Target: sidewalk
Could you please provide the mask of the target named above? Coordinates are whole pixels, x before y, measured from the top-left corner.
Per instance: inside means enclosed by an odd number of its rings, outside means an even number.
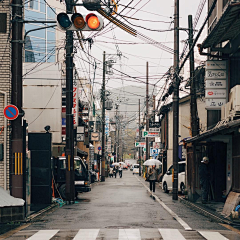
[[[208,218],[215,222],[220,223],[222,223],[230,225],[234,225],[240,227],[240,220],[234,220],[234,221],[229,217],[224,216],[222,213],[223,207],[224,207],[224,203],[220,202],[215,202],[213,201],[207,204],[202,204],[200,200],[195,203],[191,202],[184,196],[179,194],[178,197],[178,201],[176,200],[172,200],[172,193],[167,194],[163,192],[161,185],[161,183],[157,183],[156,186],[156,190],[155,195],[162,201],[166,204],[170,204],[172,202],[176,203],[170,207],[175,205],[181,208],[180,205],[184,204],[185,206],[189,208],[195,212]],[[138,177],[142,183],[145,183],[149,188],[149,183],[142,177]]]

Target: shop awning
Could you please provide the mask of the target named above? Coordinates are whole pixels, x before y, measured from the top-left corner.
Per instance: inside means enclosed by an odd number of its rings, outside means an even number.
[[[84,156],[88,156],[88,153],[78,148],[77,149],[77,153]]]
[[[216,47],[216,45],[225,41],[231,40],[235,38],[240,32],[240,3],[234,3],[227,6],[226,6],[222,15],[216,25],[203,42],[202,44],[202,48],[215,47]]]
[[[191,138],[185,139],[186,143],[192,143],[197,141],[198,142],[206,140],[209,138],[213,137],[217,135],[221,134],[222,136],[226,134],[226,135],[229,134],[234,131],[238,128],[240,127],[240,119],[236,120],[235,120],[227,122],[222,121],[218,123],[215,127],[209,130],[208,130],[201,134]]]

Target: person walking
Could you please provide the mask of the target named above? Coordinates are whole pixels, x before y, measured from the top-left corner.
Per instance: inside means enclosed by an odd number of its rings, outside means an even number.
[[[157,179],[157,172],[155,164],[154,166],[151,166],[153,167],[149,169],[148,173],[149,177],[150,189],[151,193],[151,197],[155,198],[153,197],[153,193],[155,193],[155,183]]]
[[[114,166],[113,171],[113,173],[116,179],[117,173],[117,168],[118,167]]]
[[[118,168],[119,173],[119,177],[122,178],[122,167],[120,163],[119,165],[119,170]]]
[[[208,166],[209,162],[209,158],[205,156],[203,158],[199,167],[199,172],[200,182],[202,197],[202,203],[205,204],[208,202],[209,185],[209,181],[210,177]]]

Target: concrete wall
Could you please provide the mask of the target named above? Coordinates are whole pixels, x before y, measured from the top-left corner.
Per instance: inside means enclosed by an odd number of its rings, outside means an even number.
[[[5,33],[0,33],[0,86],[0,90],[8,93],[8,101],[7,105],[10,104],[11,98],[11,47],[9,29],[10,31],[10,17],[11,9],[9,3],[10,2],[5,0],[0,3],[0,13],[7,13],[7,32]],[[4,105],[4,97],[1,93],[0,96],[0,143],[4,143],[4,128],[3,130],[4,123],[4,119],[3,110],[5,106]],[[10,132],[8,127],[7,130],[7,189],[9,189],[9,159],[10,139]],[[4,166],[3,161],[0,161],[0,187],[4,187]],[[9,125],[9,120],[8,123]]]
[[[25,116],[28,122],[28,132],[45,132],[44,127],[47,125],[51,126],[52,140],[53,143],[62,143],[62,121],[61,117],[62,113],[62,98],[61,77],[61,73],[58,68],[58,66],[51,63],[43,63],[38,67],[37,67],[24,78],[23,83],[23,108],[25,112]],[[24,63],[24,73],[27,72],[39,63]]]
[[[190,115],[190,101],[188,100],[179,104],[179,135],[182,137],[179,137],[179,142],[183,139],[191,136],[191,125],[190,120],[191,122]],[[173,151],[173,116],[172,107],[171,107],[169,112],[168,113],[169,122],[168,123],[168,141],[167,162],[167,167],[169,167],[173,162],[173,155],[172,157]],[[200,129],[203,131],[207,129],[207,111],[205,108],[205,99],[197,98],[198,115],[200,119]]]

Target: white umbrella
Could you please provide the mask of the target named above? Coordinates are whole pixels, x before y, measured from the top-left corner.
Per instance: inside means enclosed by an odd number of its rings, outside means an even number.
[[[119,163],[117,162],[115,162],[111,165],[118,166],[119,166]]]
[[[158,166],[163,164],[158,160],[156,159],[148,159],[150,160],[146,160],[143,164],[143,165],[147,166],[151,166],[156,165]]]
[[[123,162],[117,162],[122,165],[126,163]]]

